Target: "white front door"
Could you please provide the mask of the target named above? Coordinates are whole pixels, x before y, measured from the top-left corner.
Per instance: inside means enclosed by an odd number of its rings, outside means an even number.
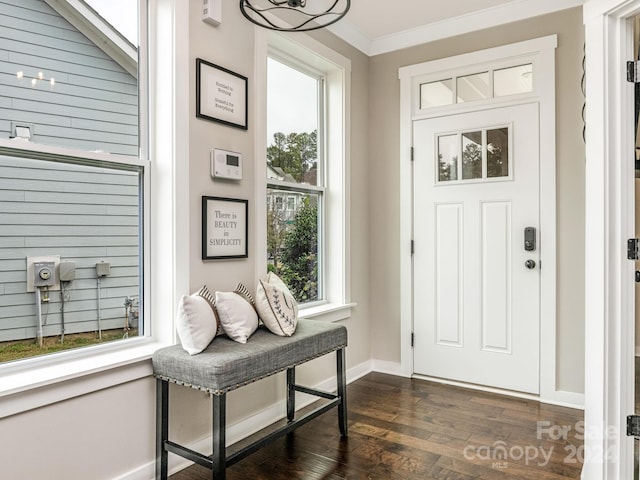
[[[537,102],[413,121],[414,163],[414,374],[423,375],[524,392],[539,393],[540,309],[540,266],[539,223],[539,113]]]

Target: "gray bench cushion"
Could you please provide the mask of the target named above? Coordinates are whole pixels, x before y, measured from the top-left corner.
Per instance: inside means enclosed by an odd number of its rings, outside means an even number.
[[[216,337],[210,345],[202,353],[190,356],[179,344],[156,351],[152,359],[155,377],[218,395],[297,365],[335,350],[346,347],[347,343],[347,331],[344,326],[320,321],[299,319],[295,334],[289,338],[275,335],[262,326],[251,336],[246,344],[240,344],[224,336]]]

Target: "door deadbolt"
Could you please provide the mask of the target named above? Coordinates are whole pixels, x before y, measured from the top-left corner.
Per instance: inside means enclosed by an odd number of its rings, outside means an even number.
[[[533,227],[526,227],[524,230],[524,251],[536,251],[536,229]]]
[[[534,269],[536,267],[536,263],[534,260],[528,259],[530,260],[526,260],[525,265],[526,268],[532,270],[530,269]]]

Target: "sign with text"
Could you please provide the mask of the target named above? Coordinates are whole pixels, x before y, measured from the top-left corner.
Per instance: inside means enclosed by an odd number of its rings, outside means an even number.
[[[202,201],[202,260],[229,258],[248,258],[248,201],[244,200],[203,196]]]
[[[247,78],[224,68],[198,58],[196,62],[196,113],[197,117],[203,118],[247,130],[248,88]]]

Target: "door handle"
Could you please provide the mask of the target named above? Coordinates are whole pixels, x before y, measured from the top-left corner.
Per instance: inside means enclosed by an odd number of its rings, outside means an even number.
[[[536,267],[536,263],[534,260],[530,259],[529,259],[525,261],[525,267],[530,270],[535,268]]]

